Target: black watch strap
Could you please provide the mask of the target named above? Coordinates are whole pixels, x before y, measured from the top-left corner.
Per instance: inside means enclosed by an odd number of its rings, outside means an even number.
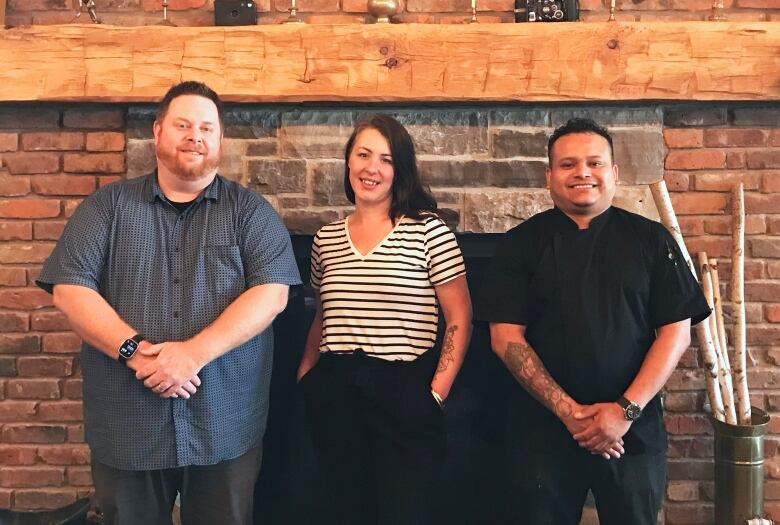
[[[128,339],[119,347],[118,354],[118,360],[127,366],[127,362],[136,352],[140,344],[145,338],[140,334],[136,334]]]

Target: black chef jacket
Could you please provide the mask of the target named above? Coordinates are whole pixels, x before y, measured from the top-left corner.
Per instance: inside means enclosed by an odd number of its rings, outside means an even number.
[[[621,396],[636,376],[655,337],[655,329],[688,318],[697,323],[709,316],[710,310],[674,239],[660,224],[616,207],[611,207],[591,221],[587,229],[581,231],[574,221],[556,208],[538,214],[508,232],[497,249],[476,304],[475,319],[488,322],[526,325],[525,337],[559,385],[579,403],[613,402]],[[659,396],[655,396],[624,438],[627,453],[660,452],[667,448]],[[537,439],[572,439],[555,415],[523,391],[518,393],[523,428]]]

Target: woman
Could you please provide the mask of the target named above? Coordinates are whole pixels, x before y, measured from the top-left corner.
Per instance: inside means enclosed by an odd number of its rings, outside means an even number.
[[[333,523],[368,525],[430,524],[433,495],[445,449],[442,407],[463,361],[470,334],[471,307],[463,259],[453,234],[435,214],[436,202],[420,182],[412,139],[402,125],[387,115],[376,115],[357,125],[345,147],[345,192],[356,208],[351,216],[322,227],[315,237],[312,249],[311,280],[316,296],[317,308],[297,375],[304,395],[315,452],[328,492],[328,505]],[[435,351],[439,308],[443,311],[446,328],[440,353]]]

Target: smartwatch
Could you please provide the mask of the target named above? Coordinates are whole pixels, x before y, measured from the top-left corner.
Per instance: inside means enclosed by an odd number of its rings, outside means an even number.
[[[140,342],[144,340],[144,336],[137,334],[132,337],[124,341],[118,350],[118,360],[127,366],[127,361],[135,354],[138,349]]]
[[[622,396],[616,402],[622,407],[624,414],[625,420],[633,422],[640,418],[642,413],[642,409],[637,403],[633,402]]]

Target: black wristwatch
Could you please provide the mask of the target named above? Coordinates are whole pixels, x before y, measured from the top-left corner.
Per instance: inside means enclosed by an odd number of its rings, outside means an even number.
[[[118,354],[118,360],[127,366],[127,361],[135,354],[138,349],[140,342],[144,340],[144,336],[137,334],[129,339],[125,340],[123,344],[119,347]]]
[[[640,418],[642,414],[642,409],[637,403],[633,402],[622,396],[616,402],[622,407],[624,414],[624,418],[628,421],[633,422]]]

